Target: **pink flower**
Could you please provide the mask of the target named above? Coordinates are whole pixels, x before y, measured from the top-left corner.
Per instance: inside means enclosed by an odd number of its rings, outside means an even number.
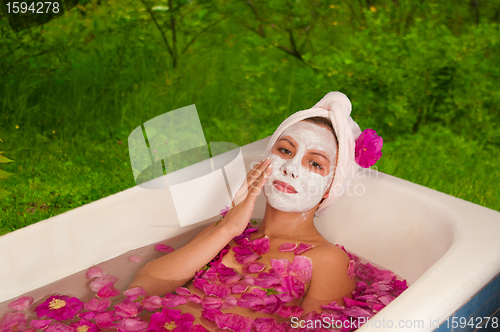
[[[77,322],[71,323],[70,326],[71,327],[77,332],[99,332],[100,330],[95,324],[90,321],[83,319],[82,319]]]
[[[118,332],[145,332],[148,327],[149,323],[140,319],[141,318],[135,317],[133,318],[127,318],[120,321],[116,325]]]
[[[382,154],[383,139],[377,135],[376,131],[372,129],[365,129],[356,140],[355,151],[355,160],[358,165],[365,168],[372,166],[381,158]]]
[[[121,291],[118,289],[114,287],[113,283],[109,283],[105,285],[98,291],[97,296],[97,297],[101,298],[105,298],[114,297],[120,295]]]
[[[230,208],[231,207],[225,206],[225,208],[220,211],[220,215],[223,217],[225,217],[227,213]]]
[[[269,239],[266,235],[265,237],[248,242],[250,247],[256,254],[261,255],[268,253],[270,248],[270,243]]]
[[[132,255],[128,257],[128,260],[135,263],[139,263],[142,262],[143,258],[143,257],[135,255]]]
[[[250,332],[253,321],[251,318],[241,316],[237,314],[233,313],[223,313],[215,317],[215,322],[220,329],[229,329],[236,332]]]
[[[2,332],[13,331],[24,331],[28,328],[27,325],[27,319],[24,313],[22,312],[8,312],[0,321],[0,331]]]
[[[38,306],[35,310],[36,314],[40,318],[48,317],[60,321],[71,319],[84,308],[84,303],[75,297],[70,298],[69,296],[59,295],[55,296],[51,296],[44,302]]]
[[[92,266],[94,267],[89,268],[86,273],[86,278],[89,279],[101,277],[106,275],[107,274],[102,268],[97,266]]]
[[[301,243],[295,250],[295,255],[299,255],[313,248],[314,248],[314,246],[313,244]]]
[[[281,278],[281,283],[283,287],[283,291],[286,293],[290,293],[295,299],[304,296],[305,284],[309,282],[312,276],[312,260],[306,256],[295,256],[294,260],[291,264],[288,259],[284,258],[276,260],[271,258],[271,265],[273,269]],[[278,298],[285,302],[289,302],[280,295]]]
[[[106,310],[111,304],[111,300],[108,298],[101,299],[97,298],[93,298],[88,302],[84,304],[85,309],[93,311],[102,312]]]
[[[18,299],[13,301],[9,303],[8,307],[13,310],[21,311],[27,309],[32,304],[34,300],[32,297],[28,296],[23,296]]]
[[[151,320],[147,331],[166,332],[179,332],[190,331],[190,329],[193,324],[195,318],[192,314],[188,313],[181,314],[181,310],[170,309],[164,308],[161,312],[155,313],[151,316]]]
[[[294,251],[297,247],[297,244],[295,243],[282,243],[278,248],[279,252],[290,252]]]
[[[159,243],[161,244],[155,244],[155,250],[162,252],[169,253],[175,251],[175,249],[170,246],[163,244]]]

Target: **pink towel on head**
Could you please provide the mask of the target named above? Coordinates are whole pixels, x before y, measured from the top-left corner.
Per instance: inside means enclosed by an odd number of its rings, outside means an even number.
[[[346,95],[340,92],[335,91],[327,94],[315,105],[311,109],[299,111],[293,114],[280,124],[272,136],[266,149],[266,155],[269,156],[271,150],[282,134],[287,128],[296,123],[307,118],[319,116],[330,119],[338,140],[338,158],[334,173],[334,177],[329,196],[320,205],[315,214],[316,217],[321,217],[327,213],[333,205],[350,186],[359,167],[355,161],[355,141],[361,133],[360,128],[350,115],[352,107],[350,101]]]

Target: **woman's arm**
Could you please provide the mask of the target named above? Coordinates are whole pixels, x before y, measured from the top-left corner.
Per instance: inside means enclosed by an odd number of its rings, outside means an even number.
[[[238,205],[228,211],[225,218],[217,225],[211,225],[186,245],[175,251],[150,262],[140,269],[128,288],[133,288],[139,286],[145,289],[149,295],[157,295],[162,296],[173,291],[178,287],[183,285],[194,277],[195,273],[204,266],[212,259],[236,236],[243,232],[251,217],[256,199],[270,173],[269,160],[256,165],[248,174],[244,185],[248,186],[245,197]]]

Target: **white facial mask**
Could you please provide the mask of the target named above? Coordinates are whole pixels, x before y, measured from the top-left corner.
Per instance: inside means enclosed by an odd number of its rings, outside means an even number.
[[[271,161],[271,165],[273,170],[264,187],[264,193],[269,204],[275,209],[286,212],[304,212],[309,210],[319,203],[329,186],[333,178],[334,168],[337,150],[337,142],[329,129],[314,124],[309,122],[298,122],[286,129],[279,138],[287,136],[291,137],[298,145],[294,156],[289,159],[283,159],[279,156],[271,153],[269,156]],[[301,164],[307,150],[312,149],[323,151],[330,160],[329,170],[329,174],[325,176],[316,173]],[[286,193],[279,190],[273,184],[274,181],[281,181],[293,187],[297,193]]]

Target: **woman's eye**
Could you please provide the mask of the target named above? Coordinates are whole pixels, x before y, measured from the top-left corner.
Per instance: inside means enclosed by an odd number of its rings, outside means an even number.
[[[279,148],[278,150],[286,154],[292,155],[291,154],[291,153],[288,149],[284,148]]]
[[[316,168],[320,169],[323,167],[317,163],[318,162],[312,161],[311,164],[313,167],[318,167]]]

